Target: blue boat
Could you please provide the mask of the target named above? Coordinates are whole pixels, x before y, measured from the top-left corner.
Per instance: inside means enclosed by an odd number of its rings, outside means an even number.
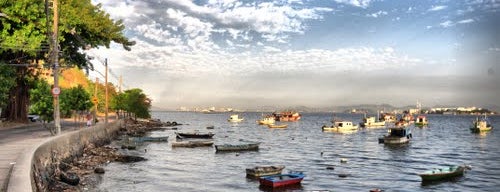
[[[276,188],[274,187],[281,187],[285,186],[298,184],[302,181],[305,176],[302,172],[293,172],[286,174],[282,174],[267,176],[262,177],[259,179],[260,185]]]

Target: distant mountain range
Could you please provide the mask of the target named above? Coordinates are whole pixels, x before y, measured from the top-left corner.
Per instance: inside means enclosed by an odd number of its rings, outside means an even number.
[[[365,112],[370,113],[377,113],[378,110],[387,112],[396,110],[401,111],[412,109],[416,109],[416,106],[412,105],[398,107],[387,104],[362,104],[358,105],[335,106],[325,107],[317,107],[297,106],[289,107],[267,106],[262,106],[251,108],[243,109],[240,111],[271,112],[289,110],[297,111],[302,112],[334,112],[339,113],[354,112],[353,109],[357,112],[361,113]],[[500,106],[494,105],[486,105],[484,106],[476,106],[478,107],[492,111],[496,111],[496,112],[500,111]],[[152,106],[151,111],[173,111],[175,110],[159,107]],[[450,108],[459,106],[434,106],[432,107],[422,107],[422,109],[426,109],[435,108],[442,107],[440,108],[446,107]]]

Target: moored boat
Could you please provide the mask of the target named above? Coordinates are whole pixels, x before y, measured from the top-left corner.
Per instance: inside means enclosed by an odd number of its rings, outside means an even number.
[[[239,144],[227,144],[215,145],[216,152],[225,152],[242,151],[251,151],[258,150],[259,148],[260,143],[243,143]]]
[[[468,166],[462,165],[458,166],[454,165],[449,167],[439,168],[433,169],[420,174],[418,175],[421,177],[423,182],[430,181],[436,181],[453,178],[458,176],[462,176],[464,173],[466,169],[470,169],[470,167]]]
[[[383,136],[382,141],[386,144],[397,144],[408,143],[412,137],[411,128],[412,127],[392,127],[387,131],[389,132],[388,135]]]
[[[353,132],[358,130],[358,126],[353,124],[351,121],[335,121],[333,125],[332,126],[328,126],[324,125],[322,128],[322,131],[330,131],[344,133],[348,133]]]
[[[470,127],[471,132],[476,133],[484,132],[492,130],[493,127],[492,126],[486,117],[486,115],[484,118],[480,119],[477,116],[476,118],[473,122],[472,127]]]
[[[211,146],[215,143],[213,141],[201,140],[197,141],[193,140],[189,141],[186,141],[174,142],[170,145],[173,147],[185,147],[189,148],[200,147],[204,147]]]
[[[206,133],[196,132],[175,132],[176,136],[176,138],[181,139],[192,138],[196,138],[211,139],[215,134],[210,132]]]
[[[234,115],[230,115],[230,118],[229,116],[228,122],[234,122],[232,123],[240,122],[244,120],[244,118],[240,118],[238,114],[232,114]]]
[[[414,122],[415,126],[424,126],[428,125],[428,121],[426,117],[427,116],[421,115],[419,115],[416,119],[415,124]]]
[[[286,124],[282,124],[278,125],[274,124],[268,124],[267,126],[270,128],[287,128],[288,125]]]
[[[294,111],[285,111],[281,112],[276,112],[272,114],[274,117],[276,121],[299,121],[301,119],[301,115],[298,112]]]
[[[282,165],[277,165],[279,166],[258,166],[251,168],[247,168],[246,171],[247,176],[254,177],[258,177],[272,175],[281,174],[282,170],[286,167]]]
[[[163,136],[157,137],[147,136],[145,137],[133,137],[127,138],[130,140],[128,141],[141,142],[161,142],[168,141],[169,136]]]
[[[376,128],[385,127],[385,121],[376,121],[376,118],[374,117],[367,117],[363,118],[363,122],[361,123],[360,124],[361,127],[368,128]]]
[[[379,119],[381,121],[389,122],[393,122],[397,121],[396,115],[392,113],[382,113]]]
[[[260,125],[264,125],[273,124],[275,123],[275,117],[271,115],[266,115],[268,116],[265,116],[261,119],[256,122]]]
[[[274,187],[279,187],[291,185],[298,184],[302,181],[305,176],[303,173],[299,172],[295,172],[295,173],[282,174],[267,176],[261,177],[259,180],[260,185],[271,187],[276,188]]]

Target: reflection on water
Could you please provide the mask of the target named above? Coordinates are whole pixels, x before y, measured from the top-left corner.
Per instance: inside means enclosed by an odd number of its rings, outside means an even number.
[[[388,191],[494,191],[500,187],[500,154],[497,149],[500,144],[500,133],[496,130],[483,134],[471,134],[469,128],[474,116],[465,116],[428,115],[429,126],[421,128],[414,128],[412,132],[413,137],[409,144],[395,145],[378,144],[378,138],[387,133],[387,129],[359,129],[356,133],[344,134],[322,132],[321,127],[331,121],[331,113],[304,113],[300,122],[286,122],[288,129],[270,129],[266,126],[258,126],[255,121],[260,118],[260,113],[240,113],[245,120],[239,123],[227,123],[230,114],[209,114],[178,112],[157,112],[152,115],[164,121],[175,121],[184,124],[176,131],[210,131],[215,133],[214,144],[239,143],[240,139],[261,142],[259,151],[223,153],[215,153],[214,147],[192,148],[171,148],[170,143],[149,143],[139,146],[137,150],[128,152],[146,157],[147,161],[129,164],[111,163],[105,167],[106,171],[98,191],[253,191],[269,191],[259,185],[259,181],[246,178],[245,168],[261,165],[286,165],[284,172],[293,171],[303,171],[306,175],[301,185],[287,191],[307,191],[320,190],[343,191],[368,191],[374,188],[379,188]],[[436,167],[460,164],[472,165],[472,170],[466,172],[464,176],[455,180],[429,184],[422,184],[421,179],[417,174]],[[337,114],[340,118],[358,123],[364,116],[360,114]],[[174,130],[163,130],[150,133],[154,136],[169,136],[175,140]],[[500,127],[498,116],[490,116],[493,127]],[[205,129],[212,124],[214,129]],[[339,162],[344,158],[346,163]],[[338,177],[343,174],[347,177]]]

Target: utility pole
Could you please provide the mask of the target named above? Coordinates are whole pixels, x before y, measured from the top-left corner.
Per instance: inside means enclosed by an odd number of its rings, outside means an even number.
[[[122,91],[122,75],[120,75],[119,80],[119,93],[123,92]]]
[[[105,124],[109,123],[108,122],[108,67],[107,58],[105,58]]]
[[[60,113],[59,98],[58,98],[60,90],[59,88],[58,75],[59,66],[58,61],[59,48],[58,41],[58,0],[53,0],[53,16],[54,14],[53,23],[53,38],[52,36],[53,44],[53,54],[54,64],[53,68],[54,82],[54,86],[52,90],[52,91],[54,98],[54,114],[56,133],[58,136],[61,132],[60,117]]]
[[[98,79],[96,76],[95,83],[94,96],[93,100],[95,107],[93,119],[94,122],[93,123],[95,124],[97,120],[98,104],[97,96],[98,84]]]

